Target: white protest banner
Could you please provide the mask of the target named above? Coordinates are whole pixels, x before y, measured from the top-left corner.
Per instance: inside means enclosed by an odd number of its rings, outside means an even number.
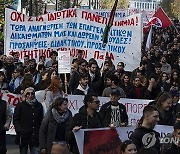
[[[58,72],[59,74],[70,73],[71,64],[70,61],[70,52],[68,51],[58,51]]]
[[[15,108],[16,104],[22,100],[21,95],[17,95],[17,94],[2,92],[4,93],[0,93],[0,98],[1,96],[2,100],[6,100],[4,101],[8,102],[9,105],[13,112],[14,110],[14,106]]]
[[[149,104],[152,100],[134,99],[121,98],[119,101],[121,103],[124,105],[125,105],[129,120],[129,125],[136,125],[139,120],[142,116],[143,110],[145,106]],[[84,96],[80,95],[68,95],[68,101],[69,101],[68,105],[69,111],[70,109],[73,115],[79,112],[79,110],[84,104],[83,102]],[[40,92],[36,92],[36,97],[38,101],[42,103],[43,107],[45,107],[45,109],[43,110],[47,111],[45,102],[43,98],[44,98],[44,92],[42,91],[38,91]],[[100,101],[100,107],[104,104],[111,100],[110,99],[109,97],[98,97]]]
[[[129,125],[136,125],[139,120],[142,116],[144,107],[149,104],[152,100],[134,99],[122,98],[118,101],[121,103],[124,105],[125,105],[129,120]],[[68,107],[71,111],[73,115],[79,112],[79,110],[84,104],[83,102],[84,96],[80,95],[68,95]],[[44,97],[45,91],[37,91],[36,93],[36,97],[38,101],[42,103],[42,104],[45,109],[43,110],[47,111],[46,106],[46,102],[44,101]],[[104,104],[111,100],[110,99],[109,97],[98,97],[100,101],[100,107]]]
[[[108,18],[97,15],[96,13],[89,10],[73,9],[69,9],[56,12],[50,13],[37,17],[30,17],[16,11],[6,8],[5,19],[5,52],[8,56],[8,54],[14,52],[19,52],[19,58],[22,60],[25,55],[29,55],[31,59],[32,58],[38,59],[42,55],[48,58],[52,50],[65,51],[69,51],[72,58],[73,57],[77,56],[77,50],[82,48],[83,52],[83,57],[87,60],[93,58],[98,61],[99,67],[104,59],[104,55],[109,56],[116,65],[120,61],[124,62],[126,65],[124,70],[131,71],[139,66],[141,55],[141,39],[142,27],[141,14],[136,14],[116,20],[114,20],[114,23],[109,33],[108,44],[104,47],[102,40],[104,29],[108,21]]]
[[[106,128],[90,129],[81,129],[77,132],[74,132],[76,140],[79,150],[80,154],[87,153],[99,153],[103,152],[109,154],[111,154],[114,150],[118,151],[116,153],[118,154],[120,151],[120,144],[124,141],[130,139],[131,134],[134,132],[135,128],[135,126],[130,126],[132,127],[119,127],[115,129]],[[160,139],[163,138],[174,131],[172,126],[158,125],[155,128],[156,131],[160,133]],[[96,140],[96,142],[93,141]],[[88,141],[88,143],[85,142]],[[98,139],[97,137],[98,135]]]
[[[143,23],[144,24],[148,23],[150,19],[151,19],[155,12],[155,10],[144,10],[132,8],[127,8],[129,9],[120,9],[116,10],[115,14],[115,18],[121,18],[136,14],[141,13],[142,13]],[[107,17],[109,18],[110,16],[110,12],[112,11],[107,9],[105,10],[101,9],[103,10],[92,10],[94,11],[99,15],[104,16],[102,17]]]
[[[122,98],[118,101],[121,103],[125,105],[126,109],[129,119],[129,125],[136,125],[139,120],[142,116],[143,110],[146,105],[148,105],[151,100],[136,99],[132,99]],[[69,108],[73,114],[73,115],[77,113],[78,113],[80,106],[81,108],[84,104],[83,103],[84,96],[78,95],[68,95],[69,104]],[[98,97],[100,101],[100,107],[107,102],[111,100],[110,99],[109,97]]]
[[[22,101],[21,95],[19,95],[11,93],[3,92],[4,93],[0,93],[0,98],[1,96],[2,100],[5,100],[9,105],[11,112],[14,113],[14,109],[18,102],[19,103],[21,101]],[[12,121],[10,125],[9,131],[6,132],[6,134],[15,135],[16,133],[14,128],[14,124],[13,126]]]

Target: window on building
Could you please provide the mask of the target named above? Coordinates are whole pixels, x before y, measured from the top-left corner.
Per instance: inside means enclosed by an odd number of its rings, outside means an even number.
[[[137,8],[139,8],[139,2],[137,2]]]

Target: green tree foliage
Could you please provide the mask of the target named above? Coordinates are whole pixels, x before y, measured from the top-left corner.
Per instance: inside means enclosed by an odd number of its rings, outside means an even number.
[[[102,0],[101,3],[101,9],[112,9],[112,8],[114,4],[115,0],[111,1],[113,0]],[[123,9],[128,8],[128,2],[130,1],[126,0],[118,0],[118,4],[117,9]]]
[[[180,0],[163,0],[161,3],[161,5],[162,7],[169,17],[174,18],[179,18],[180,14]]]
[[[3,29],[5,18],[5,8],[7,7],[11,8],[15,3],[15,1],[13,0],[0,0],[0,40],[3,40]]]

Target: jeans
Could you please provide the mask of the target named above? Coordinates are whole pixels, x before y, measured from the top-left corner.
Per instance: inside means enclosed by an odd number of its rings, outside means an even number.
[[[30,154],[39,154],[39,147],[31,146],[29,148],[30,150]],[[24,146],[20,147],[20,154],[27,154],[28,148],[28,146]]]

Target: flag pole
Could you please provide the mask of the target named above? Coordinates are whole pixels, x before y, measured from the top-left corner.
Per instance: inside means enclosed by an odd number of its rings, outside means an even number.
[[[173,27],[174,27],[178,35],[180,34],[178,30],[174,24],[173,22]]]
[[[68,92],[67,87],[67,74],[65,72],[64,76],[65,74],[65,82],[64,80],[65,84],[65,92],[67,95],[67,90]]]

